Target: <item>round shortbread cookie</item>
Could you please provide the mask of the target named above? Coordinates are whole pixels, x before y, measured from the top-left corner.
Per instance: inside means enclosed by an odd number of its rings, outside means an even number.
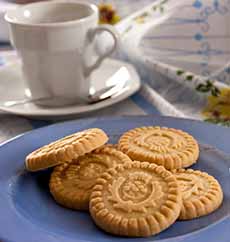
[[[182,193],[182,207],[181,212],[179,218],[180,220],[184,220],[191,219],[206,215],[212,212],[218,208],[221,204],[223,199],[223,193],[220,185],[216,179],[210,175],[209,176],[206,172],[202,172],[198,170],[186,169],[188,170],[182,169],[172,171],[179,183],[180,188]]]
[[[106,147],[108,147],[118,150],[118,144],[106,144]]]
[[[119,141],[118,148],[123,152],[127,154],[132,160],[147,161],[151,163],[155,163],[158,165],[163,165],[167,169],[175,169],[189,166],[196,162],[198,158],[199,154],[199,147],[196,141],[192,136],[185,132],[176,129],[163,127],[158,127],[151,126],[147,127],[143,127],[137,128],[130,130],[122,135]]]
[[[97,178],[104,172],[108,169],[113,167],[118,164],[123,164],[127,162],[132,162],[130,158],[126,155],[121,152],[106,146],[104,146],[88,154],[86,154],[71,162],[62,164],[59,166],[55,167],[53,173],[52,171],[49,187],[50,185],[50,191],[57,202],[62,205],[71,209],[88,210],[89,204],[89,198],[92,189],[95,183]]]
[[[75,133],[58,140],[42,147],[36,150],[29,154],[26,158],[25,163],[27,170],[31,171],[35,171],[44,169],[55,166],[61,163],[65,162],[70,161],[79,157],[80,156],[90,152],[95,149],[105,144],[108,140],[107,136],[103,130],[95,128],[90,129]]]
[[[159,166],[145,162],[133,161],[122,166],[118,166],[109,170],[101,175],[97,180],[90,197],[90,212],[93,219],[98,226],[107,232],[117,235],[139,237],[147,237],[158,233],[165,229],[175,222],[179,215],[182,201],[178,183],[174,176],[162,166]]]

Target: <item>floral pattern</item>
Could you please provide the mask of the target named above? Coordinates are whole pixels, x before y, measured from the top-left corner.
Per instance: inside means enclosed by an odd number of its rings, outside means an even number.
[[[146,83],[151,90],[152,87],[151,95],[146,95],[147,99],[156,107],[160,97],[165,109],[171,107],[184,117],[200,119],[208,122],[217,123],[223,125],[229,125],[230,121],[230,107],[229,96],[230,64],[222,61],[230,57],[230,50],[226,49],[225,43],[229,37],[223,30],[215,28],[216,22],[223,24],[225,19],[230,16],[230,0],[225,0],[221,1],[217,0],[210,1],[206,0],[186,0],[178,3],[168,0],[157,0],[146,8],[146,6],[139,12],[130,16],[124,23],[125,27],[121,33],[125,45],[123,49],[126,57],[138,67]],[[192,64],[197,63],[197,72],[187,71],[187,69],[193,69],[187,64],[175,65],[177,57]],[[219,60],[225,64],[222,69],[212,69],[216,62],[216,66]],[[172,64],[167,64],[167,58],[171,58]],[[171,116],[170,110],[162,112]],[[176,44],[177,40],[181,41],[181,45]],[[186,46],[184,40],[191,44]],[[161,41],[165,43],[161,49]],[[161,24],[155,24],[159,19]],[[185,32],[177,31],[182,28]],[[135,44],[134,38],[139,39]],[[171,81],[165,82],[166,77]],[[132,45],[132,49],[127,47]],[[174,43],[177,48],[173,47]]]
[[[215,83],[215,82],[208,79],[206,80],[201,83],[197,83],[199,84],[194,85],[196,91],[203,93],[211,93],[212,96],[218,96],[220,93],[220,91],[218,87]],[[187,81],[191,81],[195,80],[195,75],[188,73],[184,70],[178,69],[176,72],[177,75],[179,76],[184,75],[184,80]]]
[[[202,113],[205,119],[210,122],[222,124],[228,126],[230,126],[230,88],[224,88],[220,90],[220,94],[217,96],[210,95],[207,99],[207,106],[203,109]]]
[[[122,211],[126,213],[136,212],[141,213],[146,213],[149,208],[154,208],[159,206],[159,201],[163,198],[163,193],[162,191],[164,184],[160,181],[153,180],[151,176],[141,172],[137,172],[129,175],[127,179],[121,176],[118,179],[114,180],[112,184],[109,184],[109,192],[108,201],[111,202],[113,209],[116,210]]]
[[[98,5],[99,9],[100,16],[99,17],[99,23],[102,24],[111,24],[113,25],[119,22],[120,21],[120,17],[117,13],[116,11],[111,4],[108,4],[102,3]]]

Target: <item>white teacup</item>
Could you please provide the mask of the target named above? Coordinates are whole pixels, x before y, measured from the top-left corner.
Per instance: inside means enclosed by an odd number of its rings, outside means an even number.
[[[90,88],[90,75],[93,70],[99,67],[103,59],[109,56],[115,49],[117,45],[118,39],[117,33],[113,27],[108,25],[102,25],[98,26],[98,10],[96,6],[92,4],[73,1],[48,1],[46,2],[39,2],[21,6],[6,13],[5,18],[10,26],[10,35],[11,41],[22,59],[24,77],[30,90],[32,98],[51,97],[60,97],[59,101],[45,103],[46,105],[55,106],[76,102],[80,102],[87,99]],[[112,47],[99,56],[95,56],[94,46],[93,43],[97,34],[102,32],[109,32],[112,36],[114,40]]]

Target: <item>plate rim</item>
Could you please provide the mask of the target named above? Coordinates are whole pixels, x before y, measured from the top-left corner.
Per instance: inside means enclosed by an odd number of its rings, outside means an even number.
[[[20,137],[34,132],[38,132],[43,129],[49,128],[53,126],[60,126],[71,123],[80,122],[86,120],[90,120],[107,119],[126,118],[142,118],[146,117],[147,118],[154,117],[166,119],[171,119],[175,120],[186,121],[203,124],[209,126],[216,127],[227,130],[230,132],[230,127],[222,126],[212,123],[194,119],[190,118],[176,117],[168,115],[151,114],[148,114],[144,115],[120,115],[116,116],[106,115],[94,117],[85,118],[81,118],[72,120],[67,120],[61,121],[57,123],[49,124],[45,126],[34,129],[28,131],[22,132],[22,133],[15,136],[0,143],[0,148],[4,145],[11,142]],[[229,153],[223,152],[227,154]]]

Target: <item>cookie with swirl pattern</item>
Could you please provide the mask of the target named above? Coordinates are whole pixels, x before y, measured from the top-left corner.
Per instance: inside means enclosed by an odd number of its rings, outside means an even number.
[[[145,162],[133,161],[122,166],[118,166],[109,170],[101,175],[97,180],[90,196],[90,214],[97,225],[102,229],[109,233],[117,235],[135,237],[147,237],[159,233],[173,224],[180,214],[181,206],[181,194],[177,180],[173,175],[162,166],[159,166]]]
[[[154,126],[147,127],[143,127],[137,128],[130,130],[122,135],[119,140],[118,145],[119,150],[125,153],[133,160],[145,161],[159,165],[163,165],[167,169],[176,169],[190,166],[196,162],[198,158],[199,154],[199,147],[197,142],[192,136],[187,133],[183,131],[171,128]]]
[[[181,212],[179,218],[181,220],[186,220],[195,218],[203,216],[213,212],[221,205],[223,198],[223,193],[220,185],[216,179],[212,176],[206,173],[207,172],[202,172],[198,170],[188,169],[179,169],[172,171],[179,183],[180,188],[182,193],[182,207]]]
[[[50,187],[50,191],[57,203],[61,204],[65,207],[78,210],[88,210],[89,204],[89,198],[92,189],[96,181],[97,177],[108,169],[113,167],[119,164],[123,164],[127,162],[132,162],[128,156],[117,150],[106,145],[102,147],[97,149],[90,153],[84,155],[71,162],[60,165],[54,168],[54,170],[51,175],[49,186]]]
[[[95,149],[105,144],[109,140],[106,134],[103,130],[96,128],[85,130],[72,134],[61,139],[55,141],[36,150],[29,154],[26,158],[25,163],[27,170],[32,171],[36,171],[48,168],[59,164],[65,162],[70,161],[79,157],[80,156],[90,152]]]

